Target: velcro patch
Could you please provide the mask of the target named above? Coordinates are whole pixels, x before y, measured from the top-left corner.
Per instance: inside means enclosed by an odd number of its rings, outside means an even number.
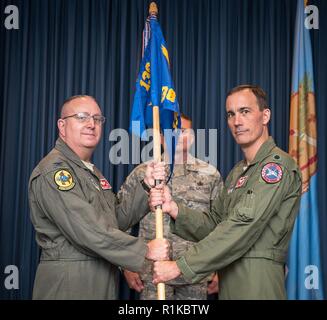
[[[104,178],[100,179],[101,188],[104,190],[108,190],[112,188],[108,181]]]
[[[282,168],[276,163],[267,163],[263,168],[261,172],[261,176],[262,178],[265,182],[273,184],[278,182],[282,179],[283,173]]]
[[[75,185],[76,183],[74,182],[72,174],[67,170],[63,169],[59,169],[61,170],[57,170],[54,175],[54,180],[59,190],[63,191],[67,191],[72,189]]]
[[[243,176],[239,178],[235,186],[235,190],[236,189],[240,188],[244,186],[248,178],[248,176]]]

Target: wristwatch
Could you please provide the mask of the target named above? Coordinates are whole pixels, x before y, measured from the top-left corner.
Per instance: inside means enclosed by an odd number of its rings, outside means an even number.
[[[145,182],[143,178],[140,182],[144,190],[148,193],[150,193],[151,187],[146,183]]]

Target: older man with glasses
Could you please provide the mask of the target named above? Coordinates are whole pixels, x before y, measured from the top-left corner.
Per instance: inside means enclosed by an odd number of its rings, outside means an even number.
[[[64,102],[58,122],[59,136],[55,147],[37,166],[31,174],[29,186],[29,197],[31,212],[31,219],[36,231],[36,240],[42,250],[40,262],[36,274],[32,299],[116,299],[118,294],[119,267],[140,272],[146,259],[153,260],[164,260],[168,258],[168,241],[157,239],[145,244],[143,240],[131,236],[124,232],[143,217],[149,211],[148,202],[147,186],[153,186],[155,179],[165,180],[165,169],[163,163],[152,163],[147,166],[145,178],[137,184],[134,192],[117,201],[109,183],[97,168],[90,162],[93,152],[101,138],[102,126],[105,120],[97,103],[93,97],[81,95],[70,98]]]

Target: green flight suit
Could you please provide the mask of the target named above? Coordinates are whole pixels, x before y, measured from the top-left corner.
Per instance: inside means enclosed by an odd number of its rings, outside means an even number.
[[[201,215],[178,203],[179,211],[176,221],[171,223],[173,232],[187,240],[200,241],[187,251],[184,256],[177,260],[177,264],[184,276],[193,282],[197,282],[209,273],[218,270],[220,278],[220,299],[285,299],[284,270],[288,247],[295,219],[299,208],[301,192],[301,175],[297,166],[291,157],[276,146],[273,140],[270,136],[257,153],[254,160],[247,167],[244,161],[239,162],[229,174],[223,191],[214,203],[210,212],[205,212]]]
[[[126,230],[139,221],[149,210],[146,193],[140,184],[136,185],[135,189],[118,202],[109,184],[95,167],[93,171],[89,170],[73,151],[59,138],[54,149],[40,162],[31,175],[29,187],[29,198],[31,213],[31,219],[36,231],[36,240],[42,250],[40,262],[37,269],[33,293],[33,299],[117,299],[118,293],[119,270],[118,266],[138,272],[142,270],[147,249],[143,239],[133,237],[120,230]]]

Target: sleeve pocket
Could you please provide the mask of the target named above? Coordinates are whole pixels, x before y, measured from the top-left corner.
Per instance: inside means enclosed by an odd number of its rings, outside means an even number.
[[[243,197],[243,198],[240,202],[235,208],[235,213],[237,218],[241,221],[248,222],[252,221],[255,217],[255,202],[254,200],[255,196],[253,192],[253,190],[248,190]]]

